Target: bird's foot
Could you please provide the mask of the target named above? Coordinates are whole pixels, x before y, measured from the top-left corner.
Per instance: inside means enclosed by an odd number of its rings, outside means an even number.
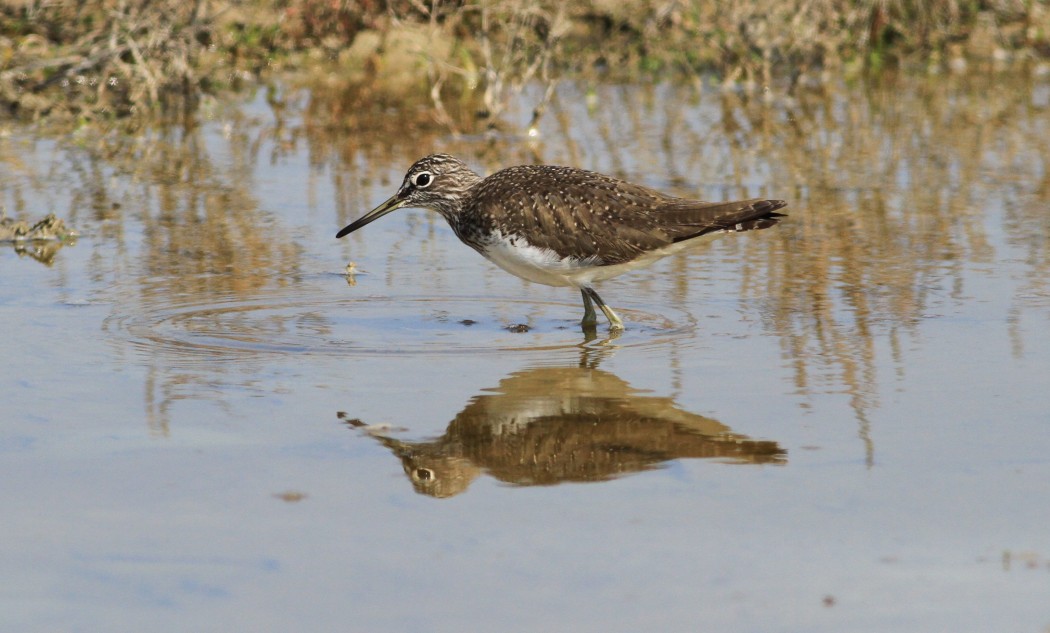
[[[605,314],[609,322],[609,332],[622,332],[625,328],[622,320],[612,309],[604,305],[600,305],[601,308]]]

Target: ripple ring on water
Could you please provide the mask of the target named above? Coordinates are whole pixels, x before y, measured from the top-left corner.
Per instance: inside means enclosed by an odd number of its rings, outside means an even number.
[[[607,343],[620,347],[655,346],[695,329],[695,320],[685,312],[674,310],[665,315],[627,308],[622,311],[630,317],[630,329],[619,338],[611,341],[600,338],[585,342],[575,318],[578,306],[568,303],[472,296],[430,297],[377,295],[335,299],[321,292],[255,299],[227,298],[208,303],[169,300],[111,315],[103,324],[106,331],[148,355],[163,354],[173,361],[234,361],[249,356],[272,354],[354,355],[361,354],[452,354],[500,352],[541,352]],[[513,327],[523,321],[528,328]]]

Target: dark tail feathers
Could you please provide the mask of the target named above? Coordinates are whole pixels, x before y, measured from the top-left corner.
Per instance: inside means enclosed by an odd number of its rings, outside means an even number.
[[[713,219],[700,232],[681,236],[674,240],[676,242],[719,231],[736,232],[765,229],[776,225],[786,214],[776,213],[777,210],[787,206],[786,200],[764,200],[758,199],[737,204],[750,203],[742,207]]]

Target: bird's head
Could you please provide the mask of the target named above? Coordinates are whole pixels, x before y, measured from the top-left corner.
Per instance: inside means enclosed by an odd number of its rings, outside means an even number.
[[[454,216],[461,208],[463,199],[469,189],[482,179],[463,162],[449,154],[432,154],[421,159],[414,163],[405,175],[403,182],[396,194],[337,233],[336,237],[340,238],[397,209],[404,207],[427,208],[438,212],[448,219]]]

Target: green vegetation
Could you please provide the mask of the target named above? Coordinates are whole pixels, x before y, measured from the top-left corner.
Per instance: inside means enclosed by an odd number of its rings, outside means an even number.
[[[831,77],[880,72],[892,66],[934,71],[1037,62],[1050,58],[1050,0],[572,0],[481,0],[477,2],[402,0],[9,0],[0,7],[0,113],[21,118],[55,117],[83,121],[162,115],[176,117],[194,112],[201,98],[280,71],[292,71],[304,81],[320,81],[363,110],[404,103],[424,105],[429,119],[453,128],[468,119],[495,122],[514,95],[531,83],[547,87],[535,106],[534,119],[541,116],[558,77],[599,73],[618,80],[646,76],[713,76],[726,83],[790,90]]]

